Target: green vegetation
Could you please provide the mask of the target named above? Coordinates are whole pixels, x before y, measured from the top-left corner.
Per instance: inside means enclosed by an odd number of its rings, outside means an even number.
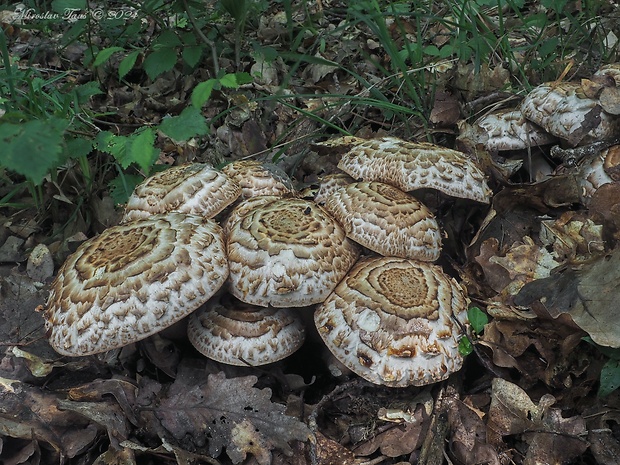
[[[248,64],[260,59],[267,66],[278,64],[286,71],[276,92],[261,90],[245,95],[252,101],[288,107],[300,116],[288,130],[292,131],[306,118],[319,127],[306,137],[337,133],[353,133],[368,124],[415,138],[433,139],[430,117],[436,90],[442,90],[460,74],[478,73],[482,82],[489,70],[505,67],[508,77],[503,88],[516,93],[541,81],[555,79],[569,66],[593,68],[618,57],[618,46],[608,47],[609,29],[600,17],[601,2],[586,1],[574,6],[563,0],[548,0],[532,5],[520,0],[470,0],[414,3],[367,0],[352,2],[343,11],[311,10],[307,2],[277,1],[219,1],[210,11],[203,3],[192,0],[169,2],[158,0],[137,3],[127,0],[106,3],[101,9],[91,9],[85,0],[56,0],[52,2],[25,0],[27,11],[60,15],[75,11],[75,21],[49,19],[42,16],[7,22],[0,36],[0,53],[3,65],[0,75],[0,135],[4,143],[0,158],[0,206],[12,209],[36,208],[44,215],[52,202],[87,198],[106,189],[117,203],[123,203],[137,182],[156,168],[163,136],[179,142],[208,136],[212,127],[234,109],[234,98],[227,111],[205,117],[204,108],[214,92],[225,94],[264,76],[259,72],[250,73]],[[190,91],[191,101],[178,102],[176,116],[163,116],[160,121],[119,121],[111,111],[98,111],[92,100],[104,99],[109,86],[152,86],[173,70],[179,80],[197,75],[204,76]],[[261,16],[271,8],[284,12],[283,32],[273,44],[257,40]],[[295,92],[302,87],[302,74],[313,67],[333,71],[339,82],[319,92]],[[68,59],[52,69],[43,69],[34,63],[50,47],[61,56],[72,46],[84,47],[80,71]],[[30,52],[20,56],[10,49],[14,39],[9,28],[21,28],[40,40]],[[289,144],[292,132],[284,132],[275,139],[276,144]],[[320,101],[310,109],[300,104],[311,99]],[[351,61],[351,54],[357,49],[363,60]],[[14,11],[12,2],[2,9]]]

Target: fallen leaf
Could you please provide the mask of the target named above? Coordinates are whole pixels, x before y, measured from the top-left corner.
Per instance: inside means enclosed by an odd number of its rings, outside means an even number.
[[[258,389],[253,387],[257,380],[255,376],[227,379],[223,373],[212,374],[205,380],[192,375],[189,370],[179,368],[177,378],[173,384],[157,393],[157,387],[150,387],[155,395],[150,397],[155,405],[144,405],[142,415],[147,424],[157,421],[164,428],[156,427],[159,434],[172,439],[190,449],[202,450],[205,446],[212,457],[218,457],[223,449],[235,464],[242,462],[249,452],[262,465],[270,464],[272,449],[278,449],[287,454],[293,453],[289,443],[295,440],[304,441],[310,437],[310,430],[305,424],[296,419],[285,414],[285,406],[271,402],[271,389]],[[152,411],[155,416],[144,415]]]

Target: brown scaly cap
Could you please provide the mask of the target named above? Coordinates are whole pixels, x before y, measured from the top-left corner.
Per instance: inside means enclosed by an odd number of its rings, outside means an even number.
[[[85,242],[65,261],[52,285],[45,314],[50,343],[55,350],[64,355],[77,356],[93,354],[121,347],[145,338],[173,324],[193,311],[209,299],[224,283],[228,275],[228,265],[221,228],[213,221],[201,217],[176,213],[155,215],[148,219],[135,221],[109,228],[97,236]]]
[[[243,301],[255,305],[281,307],[300,307],[322,302],[355,262],[359,254],[358,247],[346,237],[344,229],[321,208],[312,202],[301,199],[276,198],[268,202],[259,204],[230,227],[227,244],[230,269],[229,288],[231,294]]]
[[[409,258],[425,261],[434,261],[438,259],[441,251],[441,233],[435,217],[429,209],[410,195],[393,186],[378,182],[356,182],[339,189],[328,196],[324,207],[346,230],[348,237],[367,248],[381,255]]]
[[[437,266],[407,259],[388,257],[361,259],[315,313],[315,322],[319,332],[328,348],[340,362],[360,376],[373,383],[393,387],[420,386],[440,381],[461,368],[463,360],[458,350],[460,329],[454,318],[466,325],[468,300],[460,286]]]
[[[296,309],[284,308],[279,309],[251,306],[227,294],[213,298],[190,316],[188,326],[188,336],[190,341],[198,351],[210,359],[231,365],[244,366],[258,366],[275,362],[287,357],[300,348],[305,338],[305,331],[300,313]]]
[[[451,196],[465,198],[485,203],[489,202],[491,193],[483,173],[464,153],[428,143],[414,143],[391,137],[383,137],[369,140],[359,139],[341,159],[338,167],[356,179],[366,181],[378,181],[393,185],[406,192],[422,188],[432,188]]]
[[[612,137],[620,131],[620,117],[608,114],[604,112],[596,99],[587,98],[581,91],[580,83],[570,82],[560,82],[543,84],[535,88],[525,97],[520,106],[520,110],[527,119],[537,124],[553,135],[567,141],[570,145],[574,146]]]
[[[212,218],[238,198],[241,193],[241,188],[227,176],[209,165],[203,164],[192,164],[172,167],[151,176],[138,185],[129,199],[125,211],[123,222],[144,218],[157,214],[175,211]]]
[[[294,193],[294,189],[291,181],[285,173],[274,165],[264,164],[255,160],[237,160],[223,167],[222,172],[239,185],[242,189],[241,196],[245,198],[270,195],[277,196],[281,196]]]

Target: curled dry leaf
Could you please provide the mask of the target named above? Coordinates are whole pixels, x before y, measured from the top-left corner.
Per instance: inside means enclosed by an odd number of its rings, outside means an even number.
[[[524,437],[529,444],[527,454],[524,463],[530,465],[541,463],[564,463],[580,455],[587,449],[588,445],[583,437],[586,432],[585,422],[581,417],[563,418],[560,409],[550,407],[557,401],[549,394],[543,395],[538,404],[534,403],[523,389],[514,384],[500,378],[494,378],[492,386],[492,395],[487,424],[488,428],[487,439],[493,444],[501,446],[503,436],[526,433]]]
[[[155,395],[147,396],[141,399],[143,403],[142,418],[146,425],[167,440],[197,451],[206,451],[213,457],[218,457],[224,448],[234,464],[241,463],[251,453],[260,465],[270,465],[272,456],[272,450],[277,449],[289,455],[293,452],[289,443],[296,440],[303,441],[309,439],[310,430],[304,423],[285,414],[285,406],[271,402],[271,390],[254,388],[258,378],[251,376],[227,379],[223,372],[209,375],[206,381],[189,375],[180,368],[178,377],[168,389],[153,390]]]

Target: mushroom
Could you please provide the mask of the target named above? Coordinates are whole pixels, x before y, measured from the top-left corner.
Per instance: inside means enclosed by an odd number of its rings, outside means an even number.
[[[468,300],[462,289],[455,280],[447,276],[438,266],[408,259],[391,257],[364,258],[358,262],[315,313],[315,323],[320,335],[329,349],[340,362],[357,374],[370,382],[392,387],[419,386],[441,381],[461,368],[463,360],[458,350],[460,329],[456,321],[466,325]]]
[[[241,188],[241,197],[246,198],[269,195],[280,196],[293,193],[294,189],[291,181],[284,171],[275,165],[271,164],[265,164],[255,160],[237,160],[223,167],[222,172],[238,184]]]
[[[223,222],[222,225],[224,232],[224,236],[227,238],[233,225],[245,216],[251,211],[263,205],[271,202],[280,198],[277,196],[254,196],[243,200],[236,204],[230,211]]]
[[[480,117],[471,126],[464,125],[458,138],[460,140],[466,138],[473,143],[471,145],[482,144],[487,151],[502,151],[526,149],[530,147],[554,143],[558,139],[535,124],[527,120],[519,110],[503,110]]]
[[[189,214],[194,214],[212,218],[237,199],[241,193],[241,188],[227,176],[209,165],[203,164],[191,164],[171,167],[151,176],[137,186],[128,201],[122,222],[125,222],[171,211],[176,211]]]
[[[581,190],[580,194],[582,202],[587,203],[601,186],[617,181],[620,177],[620,145],[615,145],[603,150],[597,155],[586,160],[580,167],[577,176],[577,180]]]
[[[537,124],[553,135],[566,141],[572,146],[580,145],[590,142],[613,137],[620,129],[620,118],[604,112],[597,99],[589,98],[584,95],[579,83],[563,81],[543,84],[533,89],[524,99],[521,103],[520,110],[527,119]]]
[[[319,180],[319,188],[314,197],[315,202],[320,205],[324,205],[327,198],[330,194],[345,186],[354,182],[355,180],[347,174],[340,172],[336,173],[333,173],[322,176]]]
[[[410,195],[393,186],[378,182],[356,182],[339,189],[328,196],[324,208],[339,222],[343,225],[348,237],[365,247],[382,255],[409,258],[425,261],[434,261],[438,259],[441,251],[441,233],[435,217],[429,209]]]
[[[306,306],[322,302],[347,272],[359,255],[358,247],[346,237],[344,229],[320,207],[311,201],[293,198],[275,198],[256,206],[230,227],[227,243],[230,270],[229,287],[231,294],[243,301],[254,305],[279,307]]]
[[[305,338],[305,329],[299,312],[295,309],[285,308],[276,309],[253,306],[242,302],[226,293],[221,296],[214,297],[190,316],[188,326],[188,336],[191,343],[197,350],[210,359],[231,365],[244,366],[257,366],[275,362],[287,357],[300,348]]]
[[[50,344],[59,353],[70,356],[88,355],[115,349],[143,339],[173,324],[193,311],[209,299],[224,283],[228,275],[228,265],[221,228],[213,221],[197,216],[178,213],[169,213],[108,228],[99,235],[86,241],[64,262],[52,284],[45,315]]]
[[[385,182],[407,192],[422,188],[432,188],[451,196],[466,198],[485,203],[489,202],[491,193],[483,173],[464,153],[427,143],[412,143],[391,136],[366,140],[357,138],[348,152],[344,154],[337,166],[356,179]],[[350,137],[346,142],[351,143]]]

